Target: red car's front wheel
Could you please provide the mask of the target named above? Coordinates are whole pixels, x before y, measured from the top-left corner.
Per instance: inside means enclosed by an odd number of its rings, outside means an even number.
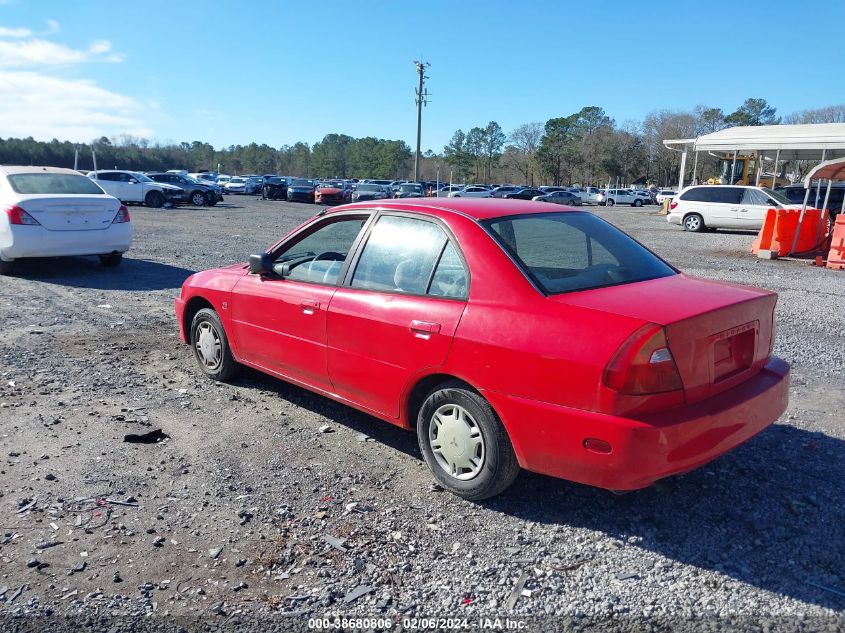
[[[240,366],[232,355],[225,332],[219,317],[213,309],[203,308],[197,312],[192,321],[190,332],[191,348],[200,367],[210,378],[221,381],[226,381],[232,378],[238,373]]]

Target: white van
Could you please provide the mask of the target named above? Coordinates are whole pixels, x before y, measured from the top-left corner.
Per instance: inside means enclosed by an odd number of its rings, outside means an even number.
[[[801,205],[794,205],[782,194],[765,188],[749,186],[708,185],[688,186],[672,199],[667,222],[682,225],[685,230],[694,232],[719,228],[757,230],[761,228],[769,208],[800,208]]]

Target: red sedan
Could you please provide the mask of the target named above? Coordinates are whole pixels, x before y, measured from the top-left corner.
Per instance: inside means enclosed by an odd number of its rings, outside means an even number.
[[[790,367],[772,354],[775,295],[768,291],[685,276],[609,223],[588,212],[523,201],[451,198],[351,204],[321,213],[246,263],[198,273],[187,279],[175,304],[182,340],[190,345],[201,369],[212,379],[229,380],[242,364],[302,386],[417,433],[423,456],[440,484],[466,499],[481,499],[502,492],[522,468],[613,490],[641,489],[660,478],[694,469],[729,451],[771,425],[786,410]]]

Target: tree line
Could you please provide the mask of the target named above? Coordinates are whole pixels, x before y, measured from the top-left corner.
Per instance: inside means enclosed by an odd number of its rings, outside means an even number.
[[[763,98],[749,98],[733,112],[725,113],[721,108],[701,105],[690,111],[654,110],[641,121],[616,122],[599,106],[587,106],[570,115],[522,124],[507,134],[495,120],[465,131],[458,129],[440,153],[429,150],[422,156],[421,179],[461,182],[604,185],[608,183],[624,185],[648,180],[665,186],[679,181],[680,153],[664,147],[663,140],[673,138],[692,138],[731,126],[839,122],[845,122],[845,105],[800,111],[783,117]],[[265,144],[233,145],[219,150],[202,141],[162,144],[127,135],[96,140],[97,167],[148,171],[181,168],[191,171],[216,170],[231,174],[251,173],[314,177],[407,179],[413,176],[412,152],[406,142],[372,137],[357,138],[333,132],[312,145],[302,142],[275,148]],[[31,139],[0,138],[0,164],[23,164],[73,167],[76,145],[66,141],[38,141]],[[718,159],[702,155],[696,168],[701,178],[718,175]],[[79,169],[94,168],[89,146],[81,147]]]
[[[312,146],[302,142],[275,148],[265,144],[235,145],[219,150],[207,143],[198,141],[175,144],[160,144],[127,135],[111,138],[103,137],[95,141],[97,168],[102,169],[123,169],[141,171],[155,171],[171,169],[186,169],[191,172],[203,170],[218,170],[231,174],[276,174],[307,177],[374,178],[395,179],[407,176],[412,151],[405,142],[371,137],[355,138],[340,134],[330,134]],[[91,147],[54,139],[48,142],[37,141],[30,137],[23,139],[9,138],[0,140],[0,164],[42,165],[73,168],[79,146],[78,169],[94,169]]]

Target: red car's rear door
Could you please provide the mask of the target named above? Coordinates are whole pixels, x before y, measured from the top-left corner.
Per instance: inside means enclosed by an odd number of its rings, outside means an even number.
[[[345,286],[339,288],[332,298],[327,315],[327,347],[329,375],[336,393],[375,412],[399,418],[402,391],[413,378],[443,365],[466,304],[468,274],[462,257],[443,227],[427,219],[399,214],[388,214],[378,218]]]

